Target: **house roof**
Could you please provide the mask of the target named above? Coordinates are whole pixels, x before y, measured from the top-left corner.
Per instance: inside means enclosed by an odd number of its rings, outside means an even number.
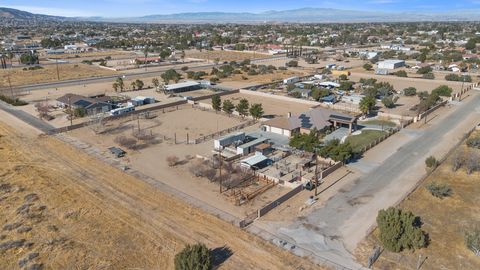
[[[313,108],[308,111],[301,114],[295,115],[288,117],[275,118],[271,120],[264,122],[264,125],[280,128],[288,130],[293,130],[299,128],[311,129],[315,128],[321,130],[328,126],[332,125],[332,121],[336,121],[346,123],[353,123],[356,119],[356,117],[346,114],[340,113],[336,111],[328,109],[322,108]]]
[[[262,154],[256,153],[256,154],[252,156],[242,160],[241,159],[241,163],[246,164],[250,166],[254,166],[268,159],[267,157]]]

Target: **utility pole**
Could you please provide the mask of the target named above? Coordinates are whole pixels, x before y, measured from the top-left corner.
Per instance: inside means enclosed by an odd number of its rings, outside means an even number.
[[[11,84],[10,75],[11,74],[7,73],[7,78],[11,94],[12,99],[16,99],[15,98],[12,86]]]
[[[59,74],[58,59],[57,57],[56,59],[56,66],[57,78],[58,82],[60,79]]]
[[[68,97],[69,106],[70,116],[70,126],[73,126],[73,111],[71,103],[71,97]]]
[[[314,173],[315,181],[315,196],[319,195],[318,194],[318,177],[317,172],[318,174],[318,157],[316,153],[314,154],[315,162],[315,169]]]
[[[222,189],[223,184],[222,173],[222,162],[223,164],[222,155],[222,149],[219,149],[219,171],[220,187],[220,193],[224,192],[223,191],[223,187]]]

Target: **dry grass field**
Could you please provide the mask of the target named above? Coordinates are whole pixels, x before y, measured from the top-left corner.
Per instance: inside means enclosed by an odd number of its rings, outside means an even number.
[[[270,57],[266,54],[245,52],[235,51],[225,51],[219,50],[209,51],[205,50],[201,51],[197,50],[189,50],[185,52],[186,58],[207,59],[205,60],[213,61],[218,58],[220,62],[227,61],[241,61],[246,59],[263,58]]]
[[[476,257],[464,244],[464,233],[472,227],[480,224],[480,173],[467,175],[465,169],[461,169],[456,172],[452,171],[451,157],[423,182],[420,187],[404,200],[398,207],[409,210],[421,218],[423,224],[422,228],[429,236],[430,242],[427,247],[414,252],[406,251],[397,254],[384,251],[374,266],[374,269],[416,269],[417,262],[420,255],[427,258],[420,269],[480,269],[480,257]],[[356,249],[356,254],[362,263],[366,263],[368,256],[372,253],[373,246],[378,245],[378,231],[376,230]],[[453,189],[453,194],[443,199],[433,197],[425,187],[432,182],[446,183]]]
[[[78,58],[103,57],[110,56],[115,59],[115,56],[123,56],[130,55],[135,56],[136,54],[135,53],[130,51],[113,50],[109,50],[107,51],[86,52],[84,53],[72,53],[62,54],[52,55],[48,55],[47,58],[54,59],[67,59]]]
[[[38,83],[54,82],[58,80],[56,65],[47,65],[42,67],[44,69],[32,70],[23,70],[23,68],[17,68],[2,70],[0,70],[0,87],[8,87],[8,75],[10,79],[12,86],[28,85]],[[59,74],[60,80],[67,80],[92,77],[97,77],[117,74],[116,72],[90,65],[84,64],[61,64],[59,67]]]
[[[233,254],[224,261],[218,260],[221,269],[319,269],[315,265],[278,248],[246,232],[186,204],[152,187],[141,180],[126,174],[50,136],[38,137],[15,130],[0,122],[0,150],[2,158],[0,169],[0,217],[2,229],[0,236],[0,269],[20,269],[22,264],[28,267],[43,265],[43,269],[173,269],[173,257],[186,243],[203,242],[210,248],[220,250],[230,249]]]

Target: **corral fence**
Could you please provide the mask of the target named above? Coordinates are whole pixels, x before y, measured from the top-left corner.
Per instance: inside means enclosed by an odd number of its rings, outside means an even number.
[[[193,140],[192,144],[198,144],[206,141],[211,140],[220,136],[225,135],[230,133],[244,128],[255,124],[258,122],[255,120],[250,120],[248,121],[240,124],[236,126],[219,131],[208,135],[203,136]]]

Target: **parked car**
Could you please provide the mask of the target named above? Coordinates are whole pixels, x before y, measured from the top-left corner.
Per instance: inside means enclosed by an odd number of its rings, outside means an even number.
[[[108,148],[113,155],[118,158],[123,157],[126,155],[126,152],[120,148],[116,147],[111,147],[109,148]]]

